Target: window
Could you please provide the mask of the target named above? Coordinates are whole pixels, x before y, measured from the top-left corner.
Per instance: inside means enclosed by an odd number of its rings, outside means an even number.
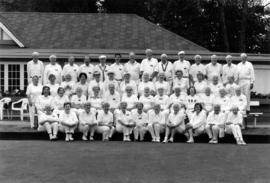
[[[0,64],[0,91],[3,92],[4,90],[4,64]]]
[[[3,29],[0,28],[0,40],[12,40],[3,30]]]
[[[9,64],[8,67],[8,90],[11,92],[15,90],[16,89],[20,89],[20,64]]]

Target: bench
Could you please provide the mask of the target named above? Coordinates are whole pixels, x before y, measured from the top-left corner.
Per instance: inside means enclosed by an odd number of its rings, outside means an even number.
[[[256,128],[257,124],[257,117],[259,117],[259,116],[264,114],[260,112],[259,112],[250,112],[249,115],[254,117],[254,123],[253,127]],[[260,106],[260,102],[258,101],[250,101],[250,107],[259,107]]]

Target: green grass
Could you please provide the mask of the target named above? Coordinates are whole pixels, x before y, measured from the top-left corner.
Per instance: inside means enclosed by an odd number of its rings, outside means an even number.
[[[42,182],[56,183],[69,182],[73,183],[77,182],[110,183],[124,183],[128,182],[141,183],[172,183],[176,182],[193,183],[216,183],[223,182],[231,183],[248,182],[253,183],[270,182],[270,144],[251,144],[247,146],[237,146],[233,144],[220,144],[216,145],[204,144],[186,144],[182,143],[166,144],[156,144],[148,142],[141,143],[105,142],[76,142],[68,143],[61,141],[57,142],[41,141],[0,141],[0,183],[38,183]]]

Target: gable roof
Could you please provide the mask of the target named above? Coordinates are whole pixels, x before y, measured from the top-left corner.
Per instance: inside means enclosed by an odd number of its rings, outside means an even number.
[[[0,20],[8,29],[25,47],[36,49],[136,49],[143,50],[147,48],[151,48],[157,50],[179,50],[208,51],[208,50],[180,36],[150,22],[134,14],[111,14],[95,13],[91,14],[85,13],[50,13],[28,12],[0,12]]]

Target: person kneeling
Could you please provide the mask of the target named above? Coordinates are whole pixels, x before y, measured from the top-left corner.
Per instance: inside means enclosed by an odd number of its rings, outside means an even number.
[[[203,109],[202,104],[198,103],[196,103],[194,107],[194,111],[191,116],[189,123],[186,124],[186,129],[187,131],[186,136],[190,139],[188,139],[187,143],[194,143],[194,139],[193,136],[198,136],[203,133],[204,133],[205,129],[206,119],[206,113]]]
[[[165,132],[165,116],[164,112],[161,112],[161,106],[159,104],[155,104],[153,110],[150,110],[148,113],[149,120],[148,129],[152,137],[152,142],[160,142],[160,134]]]
[[[214,144],[218,143],[218,136],[221,137],[225,136],[224,135],[225,116],[225,114],[224,113],[220,111],[220,105],[215,105],[214,107],[214,111],[210,112],[210,113],[207,118],[206,125],[206,131],[208,135],[210,140],[209,143],[213,143]]]
[[[97,132],[98,133],[102,134],[102,140],[104,141],[108,141],[112,136],[114,132],[113,119],[113,115],[110,110],[110,106],[109,103],[103,103],[102,107],[103,109],[98,112],[97,121],[98,121]]]
[[[131,115],[133,120],[136,125],[134,129],[134,139],[137,141],[140,137],[140,141],[144,141],[144,136],[148,129],[147,130],[148,122],[148,117],[146,113],[144,111],[144,104],[140,102],[136,104],[136,108],[138,109],[134,109],[131,111]]]
[[[116,110],[115,112],[116,120],[116,131],[120,133],[123,133],[123,141],[130,141],[130,134],[132,133],[134,126],[135,128],[135,123],[132,119],[131,116],[131,112],[129,111],[127,111],[127,103],[125,102],[121,102],[120,105],[120,110]]]
[[[233,106],[232,109],[232,110],[228,115],[228,117],[225,126],[225,133],[230,134],[232,133],[235,139],[236,139],[236,143],[239,145],[246,145],[246,144],[243,139],[241,129],[242,124],[243,126],[243,117],[237,106]]]
[[[79,131],[83,133],[82,140],[84,141],[88,140],[87,138],[89,131],[90,133],[90,135],[89,140],[91,141],[95,139],[93,137],[97,126],[96,115],[96,111],[93,107],[92,109],[91,106],[90,102],[86,102],[84,105],[84,111],[80,112],[79,115]]]
[[[173,111],[169,114],[168,118],[168,122],[166,124],[166,128],[164,141],[162,142],[166,143],[168,142],[168,138],[170,134],[171,135],[169,141],[169,142],[173,142],[174,140],[174,136],[176,132],[183,133],[185,132],[185,125],[184,121],[185,117],[185,112],[182,110],[180,110],[180,105],[178,104],[174,104],[173,107]]]
[[[39,112],[38,119],[39,117],[39,124],[38,131],[44,131],[46,128],[46,130],[49,135],[50,140],[57,140],[58,128],[58,124],[59,120],[56,114],[51,111],[53,110],[52,107],[50,105],[46,105],[44,109],[44,112]]]
[[[78,122],[78,120],[75,112],[71,110],[71,104],[70,102],[66,102],[65,104],[64,102],[64,111],[61,112],[59,118],[59,120],[62,126],[61,129],[65,132],[66,138],[65,136],[65,141],[72,141],[74,140],[72,136],[73,136],[74,132],[75,128],[76,129]]]

